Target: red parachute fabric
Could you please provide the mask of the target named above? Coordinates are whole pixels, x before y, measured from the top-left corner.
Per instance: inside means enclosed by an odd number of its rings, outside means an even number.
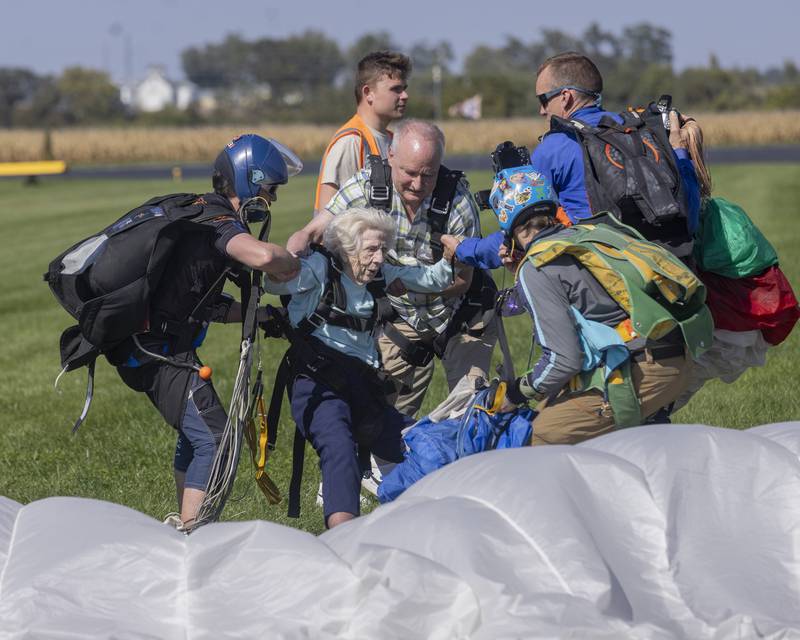
[[[773,345],[781,343],[791,332],[800,315],[800,307],[789,282],[778,266],[772,266],[759,274],[751,277],[732,279],[709,272],[700,272],[700,276],[707,289],[707,302],[714,320],[715,328],[733,331],[744,331],[760,329],[766,341]]]

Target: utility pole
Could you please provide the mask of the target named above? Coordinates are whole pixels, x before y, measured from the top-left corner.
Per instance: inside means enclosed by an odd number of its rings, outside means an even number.
[[[442,117],[442,97],[441,93],[442,75],[442,69],[438,62],[431,67],[433,86],[433,96],[434,118],[437,121],[441,121]]]
[[[119,22],[113,22],[108,29],[108,33],[112,39],[122,42],[123,28]],[[115,79],[114,66],[113,58],[115,58],[114,52],[112,51],[108,54],[107,65],[107,71],[112,81]],[[117,82],[124,83],[126,79],[119,76],[117,76]],[[115,48],[112,42],[111,49]],[[120,74],[122,73],[121,67],[119,70]]]
[[[126,31],[124,35],[125,78],[125,82],[130,85],[133,81],[133,47],[131,34]]]

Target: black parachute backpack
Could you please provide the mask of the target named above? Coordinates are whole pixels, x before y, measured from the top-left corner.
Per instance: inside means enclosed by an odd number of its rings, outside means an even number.
[[[593,214],[609,211],[620,221],[638,230],[645,238],[662,246],[681,258],[691,255],[693,243],[688,230],[688,204],[684,186],[662,117],[662,113],[654,103],[642,109],[631,109],[619,114],[624,122],[618,123],[609,116],[603,116],[596,127],[574,119],[568,120],[555,116],[551,117],[551,132],[559,131],[569,134],[580,143],[583,151],[585,182],[589,203]]]
[[[157,287],[176,244],[186,232],[216,217],[234,215],[232,210],[217,204],[209,204],[199,195],[182,193],[155,197],[132,210],[98,233],[78,242],[53,260],[44,276],[57,300],[78,323],[63,332],[60,340],[61,362],[65,372],[84,366],[89,366],[89,384],[84,412],[74,428],[80,424],[91,400],[94,363],[98,356],[108,352],[134,334],[148,330],[150,298]]]

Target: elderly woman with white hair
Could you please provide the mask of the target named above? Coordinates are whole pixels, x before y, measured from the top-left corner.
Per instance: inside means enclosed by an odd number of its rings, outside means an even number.
[[[359,444],[387,461],[399,462],[403,460],[402,428],[411,421],[386,403],[380,358],[375,345],[375,335],[381,324],[392,312],[385,291],[387,284],[399,279],[409,291],[438,293],[452,283],[452,272],[448,254],[435,265],[399,266],[385,261],[388,246],[393,246],[395,231],[393,220],[380,210],[356,207],[332,221],[323,234],[324,249],[318,246],[308,257],[301,259],[300,274],[286,283],[268,281],[265,289],[272,293],[292,295],[287,307],[291,327],[289,361],[292,365],[290,394],[292,415],[300,431],[319,454],[322,475],[325,524],[330,528],[359,515],[361,472],[358,455]]]

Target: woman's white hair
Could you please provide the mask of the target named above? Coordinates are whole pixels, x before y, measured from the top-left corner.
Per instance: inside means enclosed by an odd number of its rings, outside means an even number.
[[[378,209],[363,207],[353,207],[335,217],[327,226],[323,235],[323,243],[328,250],[343,260],[359,251],[362,245],[363,233],[369,230],[376,230],[382,233],[387,247],[393,247],[396,233],[395,225],[391,217]]]

